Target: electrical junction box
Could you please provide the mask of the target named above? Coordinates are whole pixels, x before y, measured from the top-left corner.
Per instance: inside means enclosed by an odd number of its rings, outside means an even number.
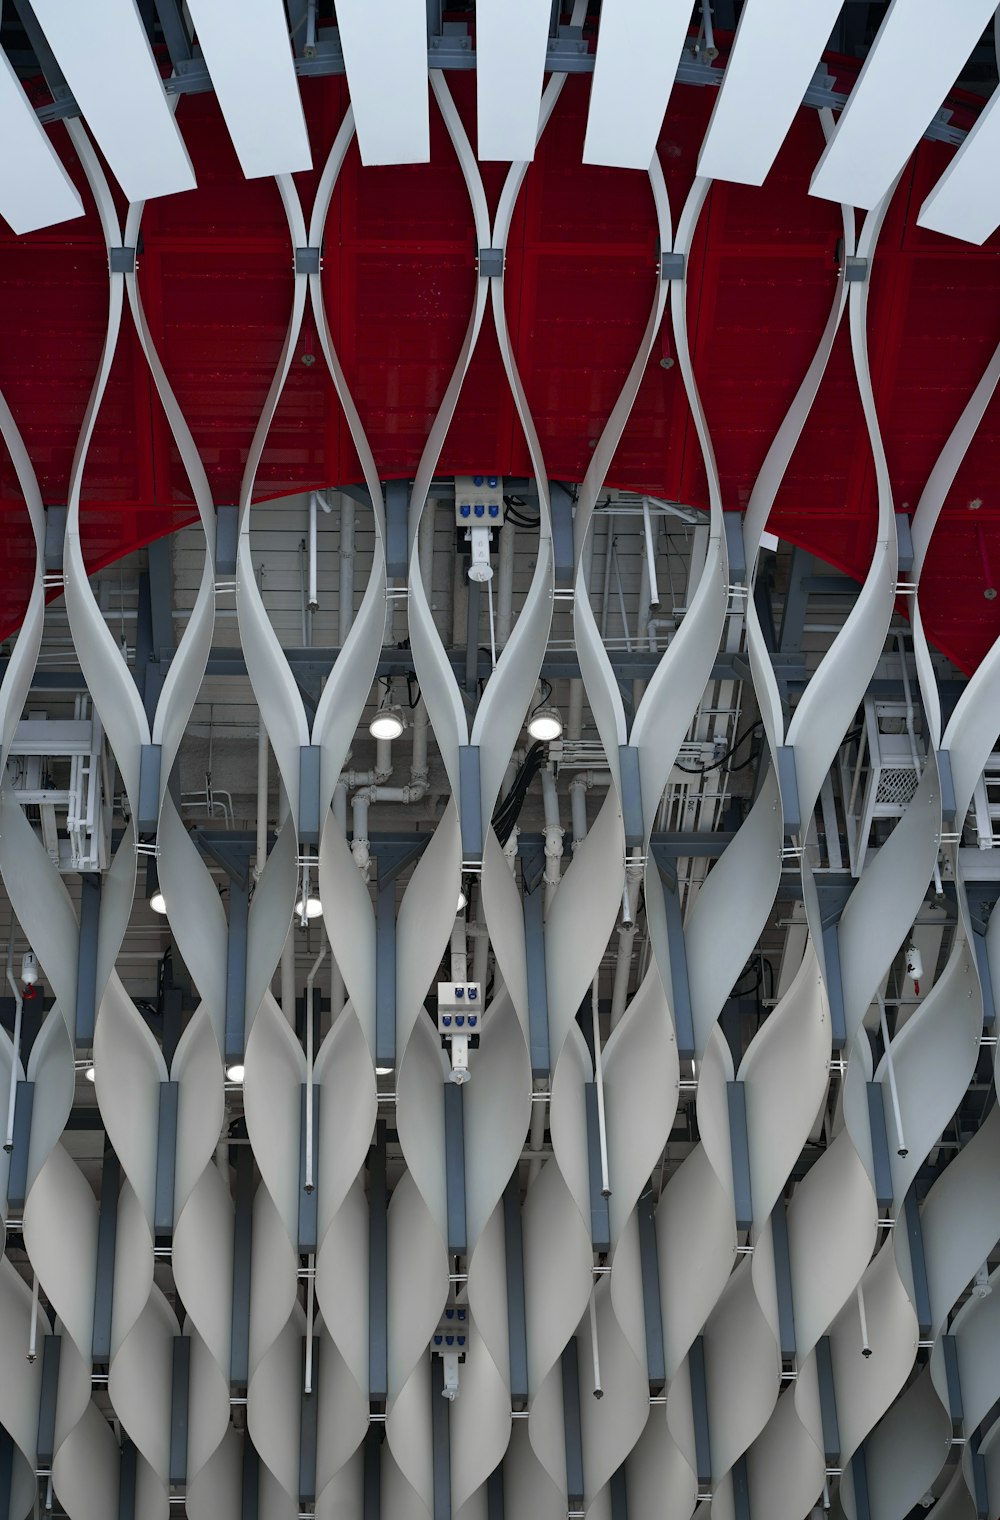
[[[480,984],[475,982],[459,983],[448,983],[437,984],[438,1011],[437,1016],[438,1033],[447,1038],[454,1035],[477,1036],[482,1025],[482,993]]]
[[[456,524],[460,527],[498,527],[502,524],[504,515],[503,486],[503,476],[478,474],[473,476],[455,476],[455,512]]]

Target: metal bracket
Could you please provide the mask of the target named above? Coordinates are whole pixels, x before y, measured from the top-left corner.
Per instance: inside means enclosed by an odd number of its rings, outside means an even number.
[[[161,773],[161,746],[157,744],[143,744],[140,751],[139,787],[136,825],[140,834],[155,834],[158,829]]]
[[[505,250],[501,248],[478,248],[478,270],[480,277],[499,277],[503,275],[504,271]]]
[[[306,246],[295,248],[295,275],[308,275],[320,273],[322,253],[319,247]]]
[[[639,750],[633,745],[619,745],[619,767],[621,790],[621,805],[626,847],[630,849],[641,848],[644,842],[644,828],[640,779]]]
[[[846,282],[864,282],[868,276],[868,259],[855,256],[848,256],[844,263],[844,277]]]
[[[575,571],[573,545],[573,501],[569,490],[559,482],[550,481],[550,506],[552,521],[552,537],[555,581],[557,591],[573,595]]]
[[[48,505],[45,509],[44,566],[45,573],[62,578],[63,568],[63,548],[67,515],[67,507],[63,505]]]
[[[113,274],[134,274],[136,266],[136,248],[127,246],[113,246],[108,249],[109,272]]]
[[[669,252],[660,254],[660,280],[683,280],[685,276],[685,257],[682,253]]]
[[[407,577],[409,552],[408,521],[410,490],[408,480],[394,480],[386,482],[384,496],[386,531],[385,551],[386,557],[386,573],[389,579],[405,581]]]
[[[236,572],[239,529],[238,524],[238,508],[234,505],[220,505],[216,512],[215,561],[215,572],[217,577],[228,578],[235,578]]]

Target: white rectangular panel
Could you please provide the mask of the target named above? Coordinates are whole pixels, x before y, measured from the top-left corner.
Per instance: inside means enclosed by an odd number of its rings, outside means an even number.
[[[479,160],[529,161],[534,157],[551,13],[551,0],[477,0],[476,19],[478,154]]]
[[[0,49],[0,141],[4,146],[0,159],[0,213],[18,235],[83,215],[82,202],[30,104],[5,53]]]
[[[58,64],[88,126],[130,202],[195,188],[195,174],[175,122],[134,0],[33,0],[33,7]]]
[[[1000,161],[1000,88],[994,93],[947,168],[923,203],[918,218],[918,225],[980,246],[1000,225],[1000,182],[996,169]]]
[[[249,178],[300,171],[311,167],[311,153],[282,0],[242,0],[236,14],[230,0],[188,0],[188,7],[214,88],[244,174]]]
[[[689,0],[603,0],[583,159],[587,163],[646,170],[651,163],[693,10]]]
[[[337,18],[362,162],[368,166],[429,161],[429,92],[427,54],[427,12],[425,0],[337,0]]]
[[[853,90],[813,176],[810,189],[817,196],[866,208],[874,206],[889,189],[960,73],[997,6],[993,0],[893,0]]]
[[[759,186],[763,183],[779,151],[814,74],[839,13],[841,0],[747,0],[699,159],[698,175]]]

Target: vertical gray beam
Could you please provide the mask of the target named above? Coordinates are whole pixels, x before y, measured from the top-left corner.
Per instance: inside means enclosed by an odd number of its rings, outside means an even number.
[[[780,1352],[783,1360],[794,1360],[796,1353],[796,1342],[785,1200],[780,1196],[771,1214],[772,1233],[779,1325]]]
[[[381,1520],[381,1436],[377,1425],[370,1424],[364,1440],[363,1475],[363,1520]]]
[[[977,1430],[974,1434],[970,1443],[972,1458],[973,1491],[977,1520],[990,1520],[990,1513],[988,1479],[986,1465],[980,1449],[981,1441],[981,1431]]]
[[[101,896],[101,877],[95,873],[87,873],[80,876],[80,930],[77,967],[77,987],[75,1017],[75,1042],[77,1050],[92,1049],[96,1019],[96,1001],[98,936]]]
[[[801,809],[799,799],[794,747],[789,745],[783,745],[776,748],[776,767],[783,812],[784,830],[786,837],[800,833],[802,828]]]
[[[640,777],[639,752],[636,747],[629,745],[619,745],[619,768],[621,788],[621,806],[626,848],[637,849],[643,846],[645,837],[642,808]]]
[[[678,1056],[682,1060],[694,1060],[696,1052],[693,1025],[693,1014],[689,981],[685,938],[679,900],[676,889],[676,876],[671,882],[661,870],[664,905],[670,962],[670,975]]]
[[[572,589],[575,581],[575,566],[573,544],[573,522],[574,508],[571,494],[560,482],[550,481],[549,486],[555,583],[558,589]]]
[[[523,1269],[523,1241],[518,1178],[516,1170],[503,1194],[510,1382],[511,1400],[513,1404],[526,1403],[529,1395],[527,1361],[525,1292]]]
[[[317,745],[300,745],[298,815],[297,824],[299,845],[318,846],[321,820],[319,798],[321,750]]]
[[[657,1245],[651,1188],[647,1189],[640,1197],[637,1210],[647,1363],[647,1374],[650,1392],[657,1396],[665,1385],[665,1360]]]
[[[389,578],[405,580],[408,573],[409,547],[409,483],[404,480],[386,481],[384,493],[386,530],[386,573]]]
[[[155,834],[158,828],[159,814],[159,796],[161,772],[161,746],[157,744],[143,744],[140,750],[140,768],[138,801],[136,815],[136,826],[140,835]]]
[[[964,1433],[964,1410],[957,1340],[952,1334],[945,1334],[942,1338],[949,1412],[951,1420],[953,1437],[960,1438]]]
[[[158,1134],[154,1198],[154,1236],[159,1237],[171,1237],[173,1229],[174,1217],[175,1177],[179,1084],[173,1081],[159,1083]]]
[[[477,581],[467,581],[466,649],[464,683],[464,689],[469,696],[474,696],[478,687],[479,633],[481,617],[481,583]]]
[[[18,1212],[23,1210],[26,1197],[34,1094],[34,1082],[18,1081],[16,1085],[13,1134],[13,1141],[8,1170],[7,1197],[8,1209]]]
[[[563,1351],[561,1361],[564,1419],[567,1491],[569,1509],[582,1509],[584,1500],[584,1478],[577,1339],[573,1335]]]
[[[450,1402],[443,1397],[444,1379],[444,1370],[442,1358],[432,1354],[431,1361],[433,1511],[433,1520],[452,1520],[452,1509],[450,1459]]]
[[[892,1206],[893,1194],[890,1161],[885,1119],[883,1090],[880,1082],[868,1082],[867,1088],[875,1187],[878,1210],[882,1216],[886,1215]]]
[[[46,1334],[43,1341],[41,1381],[39,1405],[37,1444],[36,1448],[37,1468],[50,1471],[54,1454],[57,1393],[61,1346],[61,1336]]]
[[[977,969],[982,987],[984,1007],[984,1027],[991,1032],[995,1029],[996,1017],[996,1004],[985,935],[974,928],[972,935],[972,942],[975,954]]]
[[[707,1390],[703,1337],[699,1335],[692,1344],[688,1357],[696,1456],[696,1474],[699,1490],[704,1491],[710,1490],[712,1482],[711,1449],[708,1417]]]
[[[823,952],[826,975],[826,989],[831,1018],[832,1049],[843,1050],[846,1044],[846,1023],[839,941],[839,924],[835,921],[824,926],[822,933]]]
[[[390,876],[384,883],[380,874],[378,883],[376,909],[376,971],[375,1064],[378,1069],[394,1070],[396,1058],[396,932],[395,879]]]
[[[258,1520],[259,1514],[260,1467],[259,1458],[248,1432],[244,1430],[243,1436],[241,1502],[240,1520]]]
[[[607,1253],[610,1249],[610,1223],[608,1198],[602,1194],[602,1178],[597,1087],[595,1083],[589,1081],[585,1086],[585,1092],[590,1193],[591,1234],[593,1250],[597,1253]]]
[[[490,1474],[487,1480],[487,1520],[505,1520],[505,1509],[503,1467],[501,1462]]]
[[[300,1086],[300,1142],[299,1173],[298,1249],[300,1255],[310,1255],[316,1253],[318,1242],[318,1190],[315,1184],[318,1159],[319,1125],[321,1088],[313,1084],[312,1103],[312,1132],[313,1186],[306,1190],[307,1083]]]
[[[298,1487],[300,1505],[315,1503],[317,1484],[318,1435],[318,1388],[320,1337],[315,1335],[312,1339],[312,1390],[306,1394],[304,1375],[302,1380]],[[302,1343],[302,1363],[304,1369],[307,1341],[303,1336]]]
[[[482,803],[480,769],[480,753],[478,745],[459,746],[459,770],[460,792],[459,799],[461,830],[462,856],[464,862],[477,862],[481,860],[484,844],[482,821]]]
[[[191,1338],[182,1334],[173,1338],[169,1459],[168,1473],[170,1485],[183,1485],[187,1482]]]
[[[793,551],[788,573],[788,579],[778,640],[778,651],[784,653],[801,651],[809,594],[806,583],[812,567],[812,556],[806,551],[796,547]]]
[[[239,538],[238,508],[234,505],[220,505],[216,511],[215,571],[217,580],[235,578]]]
[[[533,1081],[544,1080],[550,1076],[550,1053],[544,933],[543,926],[543,890],[540,883],[533,892],[523,894],[523,901],[531,1063]]]
[[[369,1394],[371,1402],[384,1404],[387,1398],[387,1189],[386,1166],[386,1124],[378,1121],[375,1130],[375,1138],[369,1157]]]
[[[611,1520],[628,1520],[627,1482],[625,1465],[623,1463],[612,1475],[610,1482]]]
[[[98,1230],[95,1298],[93,1325],[92,1359],[95,1364],[104,1365],[110,1361],[111,1330],[118,1209],[120,1182],[120,1168],[116,1155],[110,1149],[105,1152],[102,1169]]]
[[[233,1241],[233,1277],[230,1379],[231,1386],[244,1391],[248,1383],[253,1193],[253,1156],[249,1146],[239,1146],[237,1150],[236,1167],[234,1236]]]
[[[735,1520],[751,1520],[751,1513],[746,1455],[742,1453],[735,1461],[732,1471],[732,1482]]]
[[[832,1359],[829,1336],[821,1336],[816,1347],[816,1358],[825,1462],[827,1469],[838,1469],[841,1464],[841,1448],[835,1386],[833,1378]]]
[[[910,1187],[904,1201],[904,1214],[910,1257],[919,1339],[924,1340],[931,1338],[933,1325],[919,1208],[914,1185]]]
[[[854,1454],[851,1461],[851,1469],[853,1478],[856,1520],[871,1520],[871,1513],[867,1474],[867,1469],[864,1448],[862,1444]]]
[[[154,0],[156,11],[171,60],[174,65],[191,60],[191,42],[183,22],[178,0]]]
[[[14,1456],[14,1444],[12,1438],[5,1428],[0,1425],[0,1520],[12,1520],[11,1509],[11,1492]]]
[[[736,1224],[737,1230],[750,1231],[753,1222],[750,1167],[747,1129],[745,1088],[742,1081],[729,1081],[727,1086]]]
[[[123,1435],[119,1461],[119,1492],[117,1520],[136,1520],[137,1460],[137,1450],[134,1444]]]
[[[464,1115],[463,1091],[461,1086],[446,1080],[443,1084],[447,1208],[448,1251],[454,1255],[465,1255],[467,1250]]]
[[[245,1015],[249,900],[247,884],[231,878],[229,884],[229,905],[224,1059],[227,1064],[243,1063],[245,1046]]]

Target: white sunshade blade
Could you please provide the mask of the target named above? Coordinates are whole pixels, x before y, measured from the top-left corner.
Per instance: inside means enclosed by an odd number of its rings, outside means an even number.
[[[430,154],[427,48],[427,12],[425,0],[338,0],[337,16],[361,158],[366,166],[429,161]]]
[[[690,0],[603,0],[583,157],[585,163],[646,170],[652,160],[692,14]]]
[[[997,165],[1000,160],[1000,88],[994,93],[947,168],[923,203],[918,218],[918,226],[980,245],[1000,226],[1000,184],[997,179]]]
[[[172,115],[134,0],[88,0],[84,5],[63,0],[33,0],[34,10],[58,64],[86,122],[129,201],[140,201],[193,188],[196,182],[191,162]]]
[[[955,82],[996,8],[993,0],[893,0],[855,86],[813,176],[810,188],[813,195],[869,209],[885,195]]]
[[[295,172],[311,168],[311,153],[282,0],[243,0],[236,15],[229,0],[188,0],[188,7],[212,82],[244,174],[249,178]]]
[[[0,139],[6,146],[0,157],[0,212],[15,233],[20,235],[83,215],[83,204],[28,100],[5,53],[0,49]]]
[[[479,160],[528,161],[534,157],[551,13],[550,0],[476,0],[476,28],[478,153]]]
[[[762,184],[770,170],[795,117],[840,12],[842,0],[747,0],[699,159],[698,175],[704,177],[754,185]]]

